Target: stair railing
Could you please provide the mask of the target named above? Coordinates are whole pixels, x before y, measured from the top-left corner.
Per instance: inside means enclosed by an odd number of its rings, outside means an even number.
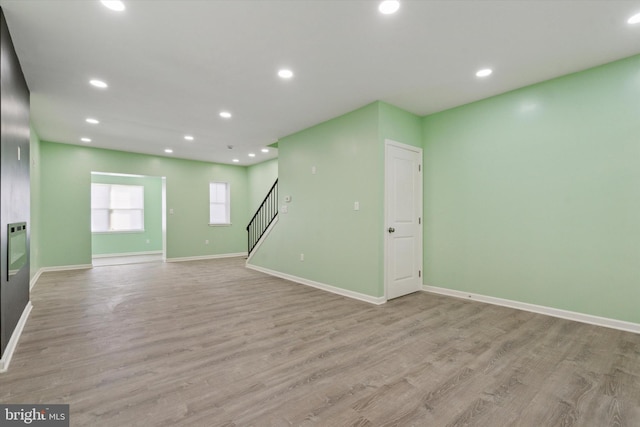
[[[250,254],[273,221],[278,213],[278,180],[276,180],[263,201],[246,228],[248,235],[248,254]]]

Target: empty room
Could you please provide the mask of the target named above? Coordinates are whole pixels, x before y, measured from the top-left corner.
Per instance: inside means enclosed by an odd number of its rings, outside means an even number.
[[[533,0],[294,0],[1,0],[0,313],[0,425],[149,426],[640,426],[640,0]]]

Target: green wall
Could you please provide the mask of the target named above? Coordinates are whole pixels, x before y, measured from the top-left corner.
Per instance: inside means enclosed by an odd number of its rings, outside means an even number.
[[[288,213],[280,213],[278,223],[262,246],[254,254],[251,264],[309,280],[374,297],[384,296],[383,262],[384,252],[384,140],[390,139],[420,147],[422,137],[420,118],[388,104],[377,102],[282,139],[278,142],[279,156],[279,206],[287,205]],[[353,210],[356,200],[360,205],[360,211]],[[284,202],[285,196],[291,196],[291,203]],[[305,259],[300,261],[301,252]]]
[[[384,139],[389,139],[424,148],[424,284],[631,322],[640,323],[640,208],[640,143],[640,55],[422,118],[380,101],[279,140],[280,205],[289,209],[251,260],[254,265],[376,297],[383,296],[383,179]],[[360,201],[361,211],[352,211],[355,200]],[[283,202],[286,195],[293,197],[291,203]],[[318,174],[311,174],[311,166],[316,166]],[[299,261],[300,252],[305,254],[305,261]]]
[[[373,296],[380,296],[381,284],[376,265],[381,256],[381,245],[377,233],[371,231],[379,228],[382,191],[370,182],[379,180],[381,169],[377,124],[378,116],[378,104],[371,104],[358,110],[281,139],[278,144],[279,156],[279,206],[287,205],[288,213],[280,211],[278,223],[262,246],[257,250],[251,261],[254,265],[314,281]],[[354,201],[360,201],[360,211],[353,211]],[[285,196],[291,196],[291,203],[284,203]],[[305,261],[300,261],[301,252],[305,255]],[[312,167],[316,167],[316,173],[312,174]]]
[[[99,149],[83,146],[77,146],[41,141],[41,189],[37,207],[41,220],[39,244],[41,267],[84,265],[91,263],[90,198],[91,171],[146,175],[166,178],[167,209],[173,209],[174,214],[167,214],[167,258],[195,257],[246,252],[246,235],[245,228],[248,217],[247,172],[245,167],[209,163]],[[208,198],[208,185],[212,180],[229,182],[231,187],[231,226],[208,226],[209,203]]]
[[[380,137],[382,144],[387,139],[421,148],[423,146],[422,123],[422,118],[390,104],[379,102],[379,129]],[[382,151],[382,160],[384,163],[384,151]]]
[[[247,167],[248,179],[249,207],[249,212],[251,216],[256,212],[267,195],[273,184],[278,177],[278,160],[277,158]]]
[[[112,175],[91,174],[91,183],[134,185],[144,186],[144,232],[98,233],[92,233],[92,255],[100,255],[125,253],[154,252],[162,251],[162,178],[145,176],[139,177],[116,176]]]
[[[425,197],[424,254],[425,284],[633,322],[640,322],[640,55],[634,57],[525,88],[499,96],[429,116],[424,119],[424,185]]]
[[[32,126],[30,129],[30,213],[31,223],[28,229],[30,236],[30,278],[33,279],[41,266],[40,255],[40,236],[41,224],[40,211],[38,208],[41,195],[41,180],[40,167],[41,163],[40,146],[40,140],[35,130]]]

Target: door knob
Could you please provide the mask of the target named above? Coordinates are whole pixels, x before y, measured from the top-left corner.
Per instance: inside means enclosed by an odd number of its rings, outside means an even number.
[[[395,228],[391,227],[389,227],[388,230],[389,233],[391,233],[395,232]]]

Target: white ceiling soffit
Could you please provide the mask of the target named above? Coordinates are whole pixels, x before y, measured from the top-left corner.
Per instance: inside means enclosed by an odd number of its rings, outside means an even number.
[[[42,140],[81,145],[80,137],[91,137],[91,146],[159,155],[171,147],[174,157],[224,163],[253,164],[275,156],[277,149],[264,154],[259,150],[283,137],[379,99],[420,115],[426,115],[548,79],[640,53],[640,25],[628,25],[627,18],[640,11],[640,1],[482,1],[403,1],[397,14],[381,15],[376,1],[268,1],[125,0],[126,10],[118,13],[104,8],[100,1],[0,0],[32,95],[32,122]],[[479,80],[474,72],[488,66],[495,71],[489,78]],[[291,80],[280,79],[276,72],[284,66],[295,72]],[[108,83],[108,89],[96,89],[87,82],[95,77]],[[97,126],[85,123],[87,116],[101,120]],[[230,111],[234,117],[225,120],[218,115],[222,111]],[[185,135],[195,136],[193,141],[184,140]]]

